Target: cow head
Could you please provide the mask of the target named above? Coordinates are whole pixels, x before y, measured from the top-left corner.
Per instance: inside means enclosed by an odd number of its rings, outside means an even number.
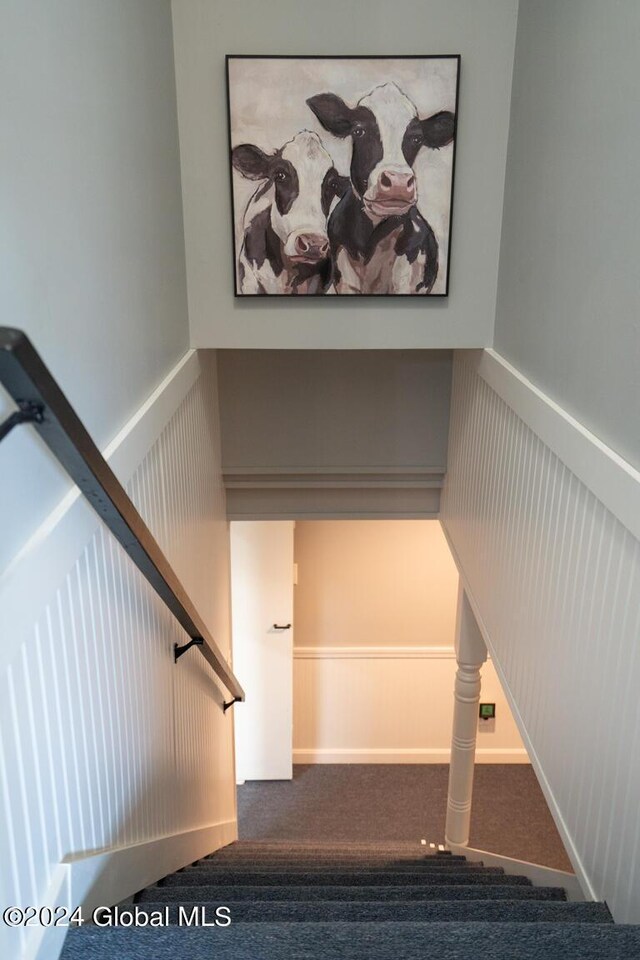
[[[250,144],[237,145],[232,152],[232,164],[244,177],[265,182],[258,194],[271,202],[271,225],[282,244],[285,257],[295,263],[312,263],[328,258],[329,252],[327,222],[332,202],[347,189],[348,181],[337,174],[331,158],[316,133],[304,130],[273,154],[266,154],[257,146]]]
[[[417,184],[412,166],[419,151],[423,146],[437,149],[450,143],[454,136],[455,118],[450,111],[442,111],[424,119],[419,119],[416,107],[394,82],[376,87],[351,109],[339,96],[331,93],[319,94],[308,99],[307,103],[325,129],[341,139],[350,136],[352,140],[351,181],[354,189],[361,198],[368,212],[379,218],[407,212],[417,201]]]

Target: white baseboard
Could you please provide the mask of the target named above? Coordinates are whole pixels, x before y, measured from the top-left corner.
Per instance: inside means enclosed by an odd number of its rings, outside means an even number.
[[[61,953],[68,928],[60,926],[45,927],[41,925],[23,933],[24,939],[19,956],[24,960],[56,960]],[[70,903],[69,888],[70,872],[67,864],[59,863],[53,873],[53,876],[41,905],[69,907]],[[11,932],[18,934],[17,930]]]
[[[121,902],[145,887],[237,839],[237,821],[229,820],[207,826],[116,849],[70,857],[59,866],[42,905],[61,905],[73,909],[80,904],[85,918],[99,905],[109,906]],[[24,960],[56,960],[63,946],[65,928],[34,928],[34,936],[28,944]]]
[[[527,876],[532,882],[534,886],[543,886],[560,887],[565,890],[568,900],[576,902],[586,900],[578,879],[575,874],[530,862],[507,857],[497,854],[456,844],[448,843],[447,845],[452,854],[460,854],[466,857],[470,862],[483,862],[485,866],[493,866],[502,868],[507,875]]]
[[[293,750],[293,764],[424,764],[441,763],[448,764],[450,759],[450,748],[399,749],[360,748],[344,749],[310,749],[300,748]],[[491,764],[526,764],[530,762],[525,749],[501,749],[479,748],[476,751],[476,762]]]

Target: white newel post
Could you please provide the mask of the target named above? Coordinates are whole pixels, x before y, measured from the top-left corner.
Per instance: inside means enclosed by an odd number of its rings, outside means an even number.
[[[472,794],[481,681],[480,676],[481,668],[487,657],[487,649],[462,585],[459,585],[456,630],[456,657],[458,666],[456,676],[454,693],[455,697],[445,836],[446,843],[468,845],[469,839]]]

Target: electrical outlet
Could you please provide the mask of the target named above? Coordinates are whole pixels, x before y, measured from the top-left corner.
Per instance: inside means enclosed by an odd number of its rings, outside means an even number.
[[[479,712],[478,731],[481,733],[491,733],[495,732],[496,714],[496,703],[480,703],[479,708]]]

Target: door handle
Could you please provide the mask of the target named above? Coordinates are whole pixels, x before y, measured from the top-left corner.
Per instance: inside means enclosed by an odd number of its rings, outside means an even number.
[[[273,628],[277,630],[287,630],[291,628],[292,624],[290,623],[285,624],[281,625],[281,624],[274,623]]]

